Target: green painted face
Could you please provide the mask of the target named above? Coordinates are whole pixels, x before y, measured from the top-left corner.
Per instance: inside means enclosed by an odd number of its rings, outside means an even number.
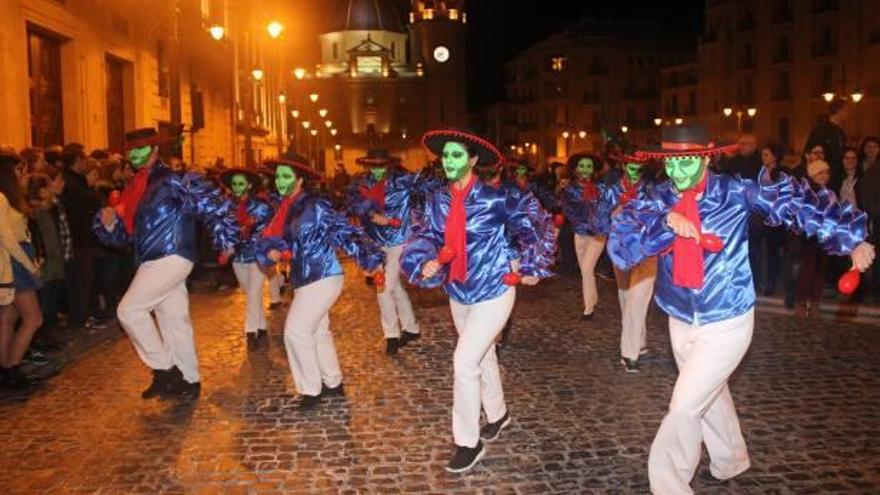
[[[516,176],[521,179],[524,179],[528,177],[529,171],[528,167],[522,166],[518,166],[516,170]]]
[[[142,147],[130,149],[128,153],[128,157],[133,169],[138,170],[147,164],[152,153],[152,146],[147,145]]]
[[[590,179],[594,172],[594,164],[592,159],[588,158],[582,158],[577,162],[576,171],[578,175],[581,179]]]
[[[247,178],[244,174],[236,174],[231,178],[230,185],[231,189],[235,197],[240,197],[247,193],[250,188],[250,184]]]
[[[467,150],[463,144],[456,142],[450,141],[444,144],[442,155],[442,163],[444,171],[448,180],[453,181],[461,180],[467,173],[470,168],[469,161],[469,156]]]
[[[635,163],[627,163],[625,166],[625,172],[631,184],[635,184],[640,180],[642,173],[642,168],[641,164]]]
[[[275,177],[275,183],[278,193],[284,196],[290,195],[293,191],[297,178],[295,171],[291,167],[282,165],[276,168]]]
[[[384,179],[387,172],[387,167],[374,167],[369,170],[374,180],[378,182]]]
[[[686,156],[684,157],[672,157],[664,159],[666,173],[670,178],[679,192],[687,190],[696,186],[702,176],[703,169],[702,162],[702,158],[698,156]]]

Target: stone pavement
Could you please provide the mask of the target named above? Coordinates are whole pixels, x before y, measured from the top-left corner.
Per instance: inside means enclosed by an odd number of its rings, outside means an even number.
[[[300,413],[281,341],[283,310],[271,315],[269,348],[248,353],[241,334],[243,297],[235,292],[193,295],[192,304],[203,377],[203,393],[197,402],[178,405],[138,398],[150,378],[126,338],[96,348],[31,395],[6,397],[0,403],[0,494],[123,493],[271,494],[290,493],[647,493],[647,450],[665,410],[675,376],[664,318],[655,308],[649,320],[649,348],[639,375],[624,374],[618,363],[619,315],[612,285],[601,281],[602,302],[593,322],[579,321],[579,281],[566,276],[519,292],[511,343],[501,356],[507,401],[515,422],[490,446],[487,458],[471,472],[456,476],[442,469],[450,454],[451,358],[455,338],[445,298],[438,292],[418,292],[413,298],[425,337],[392,359],[385,356],[374,292],[349,264],[346,289],[330,316],[349,396],[330,400],[315,411]],[[752,469],[725,485],[694,479],[696,493],[880,493],[880,332],[876,326],[798,319],[758,313],[753,347],[731,385],[752,459]]]

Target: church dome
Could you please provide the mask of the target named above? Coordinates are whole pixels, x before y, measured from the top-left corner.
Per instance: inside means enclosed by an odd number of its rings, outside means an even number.
[[[331,4],[323,31],[325,33],[344,31],[385,31],[406,33],[401,18],[392,0],[333,0]]]

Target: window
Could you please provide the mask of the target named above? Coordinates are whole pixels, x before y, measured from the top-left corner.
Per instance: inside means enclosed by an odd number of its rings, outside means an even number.
[[[813,47],[813,55],[816,56],[828,55],[834,53],[836,46],[835,48],[834,32],[831,25],[825,24],[814,30]]]
[[[164,43],[161,40],[157,42],[156,56],[157,68],[158,96],[166,98],[170,96],[170,66],[168,58],[167,49]]]
[[[740,79],[738,87],[737,102],[741,104],[754,104],[754,80],[752,76],[745,76]]]
[[[558,56],[550,59],[550,67],[553,72],[561,72],[565,71],[567,63],[567,58]]]
[[[788,35],[782,35],[777,38],[776,43],[776,49],[773,55],[773,63],[783,63],[791,61],[790,45],[790,41]]]
[[[790,85],[790,78],[788,70],[778,72],[777,75],[773,93],[774,100],[789,100],[791,96]]]
[[[740,69],[754,68],[754,63],[753,48],[751,43],[746,43],[742,49],[740,60]]]

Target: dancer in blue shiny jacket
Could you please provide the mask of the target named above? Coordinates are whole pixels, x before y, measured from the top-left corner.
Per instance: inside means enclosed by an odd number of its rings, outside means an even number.
[[[380,313],[380,319],[386,342],[386,353],[390,355],[396,354],[399,348],[420,337],[420,330],[408,295],[400,280],[399,263],[404,243],[410,237],[411,207],[415,195],[424,194],[439,186],[440,180],[401,170],[399,158],[390,155],[386,149],[370,149],[366,156],[356,159],[357,163],[368,168],[368,173],[360,179],[352,181],[348,189],[347,200],[348,210],[359,219],[368,236],[381,245],[386,257],[384,290],[376,292]]]
[[[261,266],[269,267],[283,260],[289,261],[291,281],[295,296],[285,323],[284,341],[297,391],[302,397],[299,407],[310,408],[318,404],[323,396],[343,394],[342,376],[332,335],[329,328],[329,311],[341,293],[343,285],[343,272],[335,251],[340,248],[353,257],[359,266],[371,273],[379,273],[384,259],[380,246],[370,239],[361,228],[351,225],[343,215],[333,210],[329,201],[308,192],[304,187],[305,180],[320,180],[320,174],[312,169],[305,158],[289,153],[283,157],[268,161],[267,166],[275,170],[275,183],[282,199],[275,214],[257,244],[257,259]]]
[[[855,268],[864,272],[874,260],[874,246],[865,243],[866,216],[849,205],[822,203],[806,185],[785,176],[772,183],[762,170],[760,182],[715,174],[708,170],[709,158],[729,149],[710,142],[706,128],[696,124],[663,128],[661,147],[643,156],[663,159],[670,180],[657,186],[647,197],[631,200],[613,220],[608,252],[616,266],[627,270],[653,255],[659,255],[655,298],[659,306],[669,314],[670,337],[679,372],[668,411],[651,446],[649,461],[649,480],[653,493],[693,493],[689,485],[701,458],[701,444],[705,441],[711,460],[711,473],[716,479],[729,479],[750,468],[750,461],[727,382],[748,349],[754,325],[754,290],[748,257],[748,219],[754,212],[765,217],[768,224],[785,226],[815,238],[828,253],[851,256]]]
[[[535,223],[538,213],[532,209],[534,203],[523,197],[511,197],[506,192],[484,185],[472,170],[475,165],[496,163],[503,158],[492,144],[474,134],[453,130],[429,131],[423,138],[423,145],[434,155],[440,157],[450,186],[435,190],[428,198],[423,218],[405,248],[401,260],[401,270],[410,282],[423,287],[443,287],[449,296],[454,325],[459,336],[454,355],[453,430],[456,451],[446,468],[455,473],[468,470],[486,454],[481,439],[494,440],[510,420],[504,399],[494,342],[511,312],[515,298],[514,285],[519,281],[530,284],[550,275],[548,270],[555,247],[555,238],[551,235],[543,239],[539,233],[548,231]],[[480,431],[480,408],[486,411],[488,424]],[[518,252],[518,261],[509,253],[511,244]]]
[[[126,133],[126,148],[133,167],[137,172],[116,205],[102,209],[94,218],[93,231],[102,243],[115,246],[133,243],[138,270],[117,309],[118,319],[132,341],[139,356],[153,371],[153,383],[141,394],[145,398],[160,396],[197,396],[200,390],[200,380],[185,282],[196,261],[196,221],[202,222],[212,235],[215,248],[231,256],[239,234],[230,202],[224,199],[216,187],[201,176],[190,173],[180,175],[171,170],[158,159],[159,144],[172,138],[159,135],[154,129],[146,128]],[[153,311],[159,326],[154,323]]]

